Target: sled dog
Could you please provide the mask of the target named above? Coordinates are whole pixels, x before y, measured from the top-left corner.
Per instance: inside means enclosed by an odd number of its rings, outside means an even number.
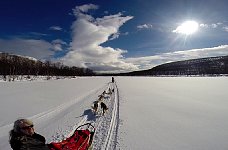
[[[102,115],[104,115],[108,109],[107,105],[103,102],[100,103],[100,104],[102,111]]]
[[[97,97],[99,97],[98,100],[99,102],[103,100],[104,99],[104,95],[102,94]]]
[[[94,101],[93,104],[94,105],[90,107],[92,107],[92,112],[93,110],[94,114],[97,114],[98,108],[99,101],[98,103],[98,101]]]

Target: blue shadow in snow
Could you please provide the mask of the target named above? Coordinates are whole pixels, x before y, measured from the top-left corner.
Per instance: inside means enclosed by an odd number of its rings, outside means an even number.
[[[87,121],[96,121],[97,116],[95,115],[91,109],[88,109],[84,111],[83,116],[87,115],[85,116],[87,116]]]

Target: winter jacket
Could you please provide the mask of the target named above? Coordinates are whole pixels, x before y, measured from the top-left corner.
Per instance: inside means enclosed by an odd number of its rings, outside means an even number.
[[[35,132],[32,136],[22,135],[15,132],[12,134],[11,132],[10,144],[12,149],[15,150],[50,150],[46,144],[45,143],[45,138],[42,136],[36,133]]]

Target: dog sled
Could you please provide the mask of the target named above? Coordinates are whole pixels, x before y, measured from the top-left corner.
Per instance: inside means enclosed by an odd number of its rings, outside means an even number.
[[[72,136],[71,136],[64,140],[60,142],[53,142],[48,145],[50,150],[90,150],[92,148],[92,144],[93,138],[95,131],[95,127],[90,123],[86,123],[76,128]]]

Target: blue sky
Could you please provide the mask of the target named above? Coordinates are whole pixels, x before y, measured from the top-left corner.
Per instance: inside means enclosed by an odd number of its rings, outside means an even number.
[[[0,2],[0,52],[4,52],[33,57],[42,60],[46,60],[59,61],[66,65],[91,68],[92,70],[100,72],[127,72],[131,71],[149,69],[157,65],[168,62],[197,58],[228,55],[228,1],[224,0],[130,0],[123,1],[121,0],[85,0],[81,1],[77,0],[4,0]],[[182,24],[187,21],[194,21],[197,25],[196,29],[190,34],[186,33],[193,30],[191,25]]]

